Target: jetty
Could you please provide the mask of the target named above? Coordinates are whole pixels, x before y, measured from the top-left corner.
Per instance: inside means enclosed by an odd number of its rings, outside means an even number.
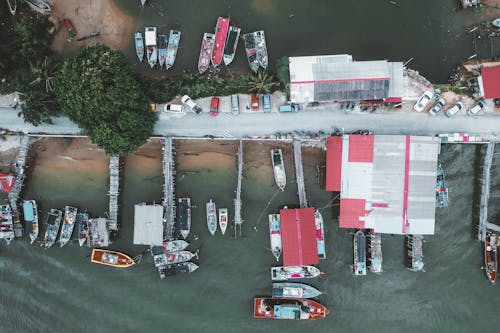
[[[241,237],[241,228],[243,221],[241,215],[241,209],[242,205],[241,200],[241,186],[242,182],[243,162],[243,143],[240,138],[237,155],[238,159],[238,175],[237,182],[236,197],[234,200],[235,216],[234,214],[235,232],[235,238],[237,234],[237,229],[239,229],[239,234]]]
[[[405,260],[407,268],[415,272],[420,271],[424,271],[423,252],[422,245],[423,247],[423,235],[406,235],[405,239],[407,251],[405,253]]]
[[[294,142],[293,140],[294,155],[296,178],[297,183],[299,200],[301,209],[308,207],[305,189],[303,171],[302,165],[301,146],[301,141],[295,140]]]
[[[164,137],[163,158],[163,162],[162,164],[163,168],[164,184],[163,188],[164,192],[163,194],[164,220],[165,225],[164,230],[164,238],[167,240],[173,239],[174,234],[175,218],[176,213],[175,190],[174,173],[175,175],[174,164],[174,152],[173,141],[171,137]]]
[[[22,237],[23,233],[23,228],[20,220],[20,216],[17,205],[25,178],[25,168],[27,155],[29,150],[30,142],[30,137],[24,134],[21,138],[21,143],[20,148],[16,162],[14,166],[15,181],[12,190],[8,196],[10,203],[12,211],[14,234],[15,238]]]
[[[486,232],[488,228],[498,232],[500,230],[500,226],[498,226],[487,222],[488,216],[487,212],[488,210],[488,205],[490,190],[490,179],[491,167],[493,159],[495,144],[495,140],[491,140],[488,144],[486,153],[483,165],[483,169],[482,184],[480,201],[479,222],[479,226],[478,239],[484,242],[486,237]]]
[[[109,215],[108,226],[111,231],[118,231],[118,207],[119,185],[119,173],[120,161],[119,156],[114,155],[110,157],[109,168],[110,179],[109,184]]]

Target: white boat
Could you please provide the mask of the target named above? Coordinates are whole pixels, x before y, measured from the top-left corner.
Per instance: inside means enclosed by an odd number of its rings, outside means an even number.
[[[313,266],[281,266],[277,267],[272,267],[271,269],[272,281],[282,281],[292,279],[313,278],[318,276],[322,274],[320,270]]]
[[[137,56],[140,62],[142,62],[144,58],[144,42],[143,37],[141,32],[137,32],[136,31],[134,41],[135,39],[135,47]]]
[[[283,191],[284,191],[286,184],[286,176],[283,158],[282,151],[281,149],[272,149],[271,152],[272,163],[275,181],[278,187]]]
[[[51,9],[50,5],[45,2],[41,0],[24,0],[32,9],[40,13],[45,14],[50,12],[52,10]]]
[[[236,51],[240,35],[241,29],[234,26],[230,26],[229,29],[227,38],[224,50],[223,57],[224,64],[227,66],[231,64],[234,58]]]
[[[496,27],[500,28],[500,18],[497,18],[492,21],[492,25],[494,25]]]
[[[76,224],[78,235],[79,246],[83,246],[88,239],[89,237],[89,214],[87,213],[78,213],[76,216]]]
[[[140,0],[141,8],[144,8],[145,4],[146,4],[147,0]]]
[[[48,214],[46,224],[47,226],[44,239],[41,246],[47,249],[53,245],[56,241],[60,226],[62,218],[62,211],[55,209],[51,209]]]
[[[145,30],[145,41],[147,57],[148,62],[152,69],[158,62],[157,37],[157,31],[156,27],[146,27]]]
[[[68,242],[71,238],[76,222],[77,208],[70,206],[65,206],[63,225],[62,226],[60,235],[59,240],[60,246],[62,247],[68,243]]]
[[[24,200],[23,203],[23,212],[25,224],[25,230],[28,231],[31,242],[32,243],[37,239],[39,232],[38,214],[37,207],[35,200]]]
[[[189,243],[184,240],[172,240],[174,241],[170,241],[164,242],[162,246],[163,250],[163,251],[170,252],[174,252],[181,251],[188,247],[189,245]]]
[[[324,235],[324,221],[322,216],[320,212],[316,208],[315,212],[315,216],[316,236],[317,241],[318,255],[319,259],[326,259],[326,249]]]
[[[369,243],[370,259],[369,258],[371,272],[378,273],[382,273],[382,263],[383,259],[382,257],[381,238],[381,234],[372,232],[368,238]]]
[[[270,237],[271,249],[272,253],[278,262],[282,252],[282,240],[281,236],[280,215],[278,214],[269,214],[269,227]]]
[[[213,202],[211,198],[210,200],[206,205],[207,222],[207,226],[209,230],[209,232],[213,235],[216,233],[217,229],[217,215],[216,206],[214,202]]]
[[[322,293],[315,288],[306,284],[300,283],[289,283],[285,282],[283,283],[273,283],[273,292],[272,296],[279,298],[312,298],[317,297],[322,294]]]
[[[173,67],[176,57],[180,41],[181,36],[181,32],[179,31],[174,30],[170,30],[170,34],[168,40],[168,45],[166,53],[166,60],[165,64],[167,70]]]
[[[14,230],[13,223],[12,210],[10,205],[0,205],[0,239],[4,239],[9,246],[10,242],[14,239]]]
[[[257,60],[259,64],[259,66],[265,70],[267,70],[268,64],[268,57],[267,48],[264,31],[255,31],[254,34],[256,48],[257,54]]]
[[[228,223],[228,209],[226,208],[220,208],[219,211],[219,224],[222,234],[224,235],[226,231]]]

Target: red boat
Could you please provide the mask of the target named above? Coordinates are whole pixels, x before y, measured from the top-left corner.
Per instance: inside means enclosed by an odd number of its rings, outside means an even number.
[[[65,19],[64,18],[63,23],[69,35],[69,39],[71,40],[72,39],[76,36],[76,32],[70,20],[69,19]]]
[[[313,320],[323,318],[331,312],[323,305],[315,301],[306,299],[282,298],[275,298],[269,297],[267,298],[254,298],[254,318],[277,319],[302,320]]]
[[[487,233],[485,239],[485,268],[486,274],[489,280],[495,285],[497,273],[497,264],[498,260],[497,251],[497,242],[498,236],[494,234]]]
[[[212,58],[212,62],[213,66],[218,66],[221,62],[223,58],[223,54],[227,37],[229,25],[229,18],[218,17],[215,33],[215,41],[213,49]]]

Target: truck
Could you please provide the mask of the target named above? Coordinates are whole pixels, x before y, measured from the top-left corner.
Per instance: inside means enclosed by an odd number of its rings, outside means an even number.
[[[181,99],[181,102],[190,108],[194,113],[198,114],[202,112],[202,110],[200,106],[187,95],[183,95]]]

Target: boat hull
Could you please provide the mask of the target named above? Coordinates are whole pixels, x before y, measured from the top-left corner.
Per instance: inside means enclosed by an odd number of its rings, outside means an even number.
[[[173,67],[176,57],[180,41],[181,35],[181,31],[171,30],[170,32],[166,54],[166,59],[165,63],[166,67],[167,70]]]
[[[280,214],[269,214],[269,221],[270,241],[272,254],[273,254],[278,262],[282,252],[282,239],[281,235]]]
[[[254,36],[255,40],[257,55],[257,61],[259,65],[263,70],[267,70],[268,64],[268,60],[267,45],[266,43],[264,31],[256,31],[258,32],[254,32]]]
[[[224,47],[225,49],[225,42],[226,42],[229,25],[229,18],[218,17],[217,24],[215,30],[215,41],[213,50],[212,55],[212,62],[213,66],[218,66],[222,62]]]
[[[134,37],[136,53],[137,56],[139,61],[142,62],[144,59],[144,42],[143,38],[142,33],[138,32],[136,32]]]
[[[0,238],[4,239],[8,246],[13,239],[14,237],[14,232],[12,212],[10,205],[0,205]]]
[[[32,9],[40,13],[45,14],[49,13],[51,10],[51,9],[50,5],[45,2],[41,0],[24,0]]]
[[[189,243],[183,240],[173,240],[175,241],[171,241],[165,242],[163,244],[163,251],[170,252],[182,251],[183,250],[189,246]]]
[[[41,245],[43,247],[46,249],[50,248],[56,241],[59,231],[62,218],[62,211],[55,209],[51,209],[47,217],[47,228],[45,234],[44,240]]]
[[[78,231],[78,236],[79,246],[83,246],[88,239],[89,237],[89,215],[86,213],[78,213],[76,219],[76,223]]]
[[[26,230],[29,230],[29,236],[32,245],[39,235],[38,212],[36,202],[33,200],[25,200],[23,203],[23,210],[25,225]]]
[[[271,276],[273,281],[284,281],[294,279],[313,278],[319,276],[321,273],[319,269],[313,266],[281,266],[277,267],[271,267]]]
[[[484,247],[485,255],[485,271],[488,278],[490,282],[494,284],[496,283],[497,274],[498,258],[497,239],[498,235],[487,233],[485,240],[485,249]]]
[[[241,30],[242,29],[232,26],[229,29],[228,35],[226,43],[224,50],[223,59],[224,65],[228,66],[231,64],[234,59],[235,54],[236,52],[240,34]]]
[[[120,268],[126,268],[135,265],[134,260],[127,255],[123,253],[115,251],[109,250],[97,249],[93,249],[91,256],[91,262],[104,265]]]
[[[300,320],[313,320],[326,317],[330,312],[326,307],[316,301],[297,298],[277,298],[270,297],[266,298],[254,298],[254,318],[271,319]]]
[[[12,15],[14,15],[16,14],[17,6],[17,0],[6,0],[8,5],[9,11]]]
[[[223,235],[225,234],[227,228],[228,222],[228,212],[227,208],[220,208],[219,211],[219,226]]]
[[[214,202],[213,202],[211,198],[210,201],[206,204],[207,222],[207,226],[209,231],[211,235],[215,235],[215,234],[217,230],[217,223],[216,206]]]
[[[191,262],[182,262],[184,263],[172,264],[163,266],[158,268],[160,274],[160,278],[162,279],[168,276],[173,276],[179,274],[189,274],[193,272],[199,268],[199,266]]]
[[[247,33],[249,34],[244,34],[243,37],[245,49],[247,60],[251,70],[255,73],[257,73],[259,68],[259,63],[257,59],[257,50],[256,48],[254,34],[252,33]]]
[[[275,150],[271,150],[271,156],[274,175],[276,185],[283,191],[284,191],[286,184],[286,175],[283,158],[282,151],[281,149],[273,149]]]
[[[210,33],[204,33],[203,37],[202,44],[200,51],[200,54],[198,62],[198,70],[200,74],[202,74],[207,71],[210,65],[211,61],[212,55],[215,39],[215,35]]]
[[[322,294],[322,293],[315,288],[306,284],[300,283],[273,283],[273,297],[284,298],[313,298],[317,297]]]
[[[76,222],[77,208],[69,206],[65,206],[65,211],[64,218],[59,239],[60,246],[62,247],[68,243],[71,238]]]
[[[362,230],[358,230],[354,236],[354,253],[353,251],[354,258],[354,264],[353,266],[355,275],[366,275],[367,271],[366,268],[366,237]]]
[[[319,210],[315,210],[315,217],[316,235],[318,254],[319,259],[326,259],[326,249],[324,235],[324,221],[322,216]]]
[[[179,228],[181,236],[185,239],[187,238],[190,232],[191,224],[191,203],[190,198],[180,198],[178,202],[179,224]]]

